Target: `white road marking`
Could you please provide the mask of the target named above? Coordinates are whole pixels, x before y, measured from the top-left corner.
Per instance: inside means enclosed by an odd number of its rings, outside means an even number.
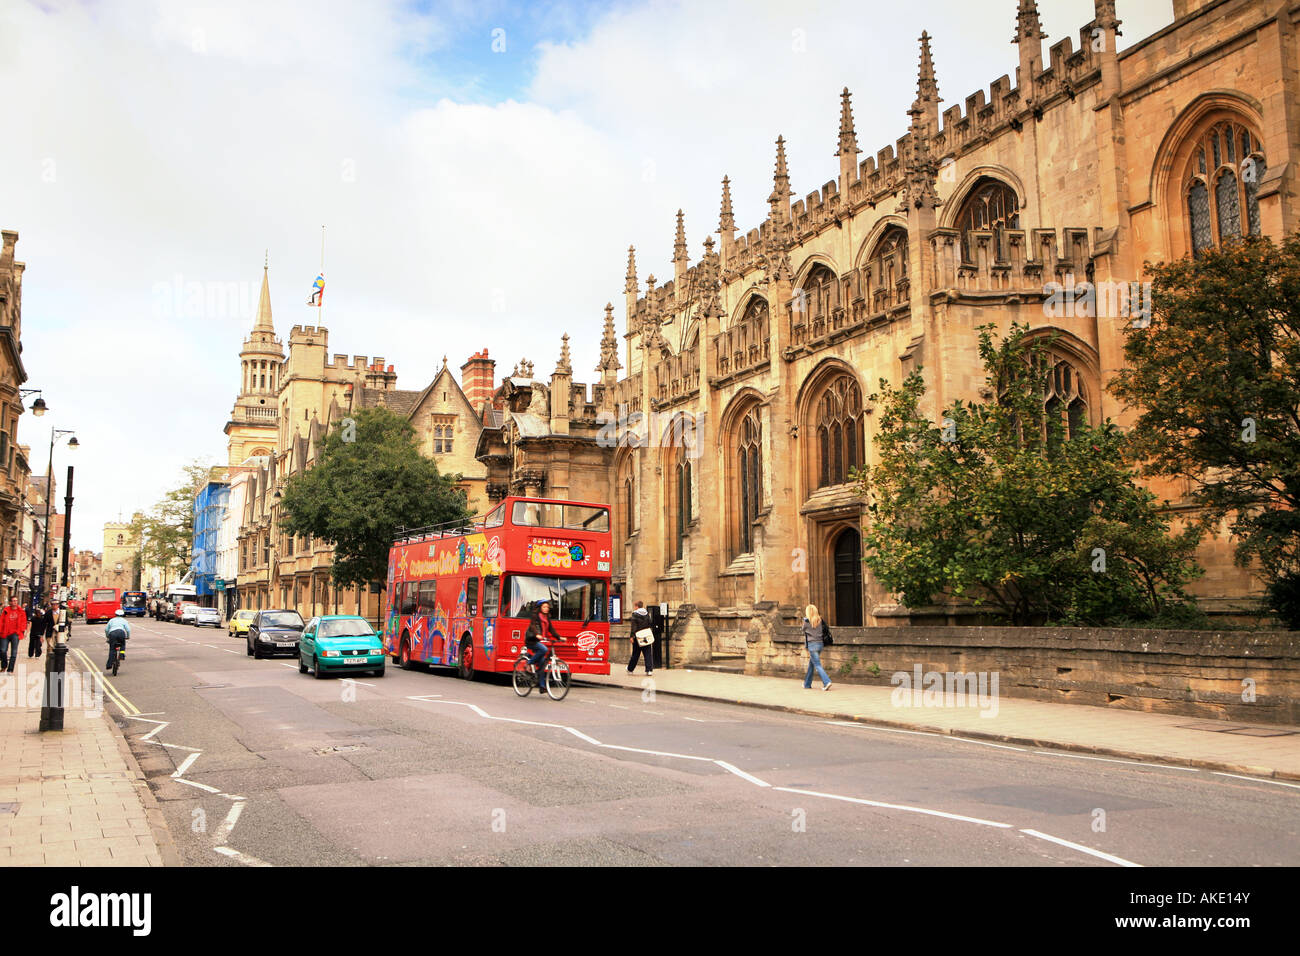
[[[786,787],[776,787],[775,790],[849,802],[881,808],[928,815],[1002,829],[1012,829],[1015,825],[920,807],[882,802],[827,793]]]
[[[269,867],[273,865],[270,864],[231,848],[224,846],[215,847],[215,851],[229,857],[237,860],[245,865],[255,867]]]
[[[786,787],[775,787],[763,780],[738,768],[724,760],[704,756],[649,750],[605,743],[571,726],[555,723],[496,716],[488,713],[482,707],[469,702],[433,699],[435,695],[410,695],[406,699],[432,703],[442,703],[466,707],[478,715],[486,719],[531,726],[560,729],[599,748],[711,763],[757,786],[785,792],[904,812],[913,813],[1005,830],[1015,829],[1016,825],[923,807],[883,802],[817,791]],[[1030,829],[1021,829],[1020,832],[1124,866],[1135,867],[1139,864]],[[929,736],[947,736],[916,732],[900,731]]]
[[[1231,773],[1214,771],[1213,774],[1227,777],[1255,782],[1272,784],[1295,789],[1300,789],[1300,784],[1290,783],[1266,778],[1262,778],[1240,775]]]
[[[181,777],[201,754],[201,751],[195,751],[184,759],[171,776],[175,778]]]
[[[1120,866],[1138,868],[1142,865],[1086,846],[1061,839],[1033,829],[1021,829],[1019,832],[1057,844],[1102,859]]]
[[[1185,772],[1200,772],[1198,768],[1182,767],[1125,759],[1100,757],[1051,751],[1033,751],[1035,754],[1076,759],[1081,759],[1141,766],[1146,766],[1164,769],[1177,770]]]

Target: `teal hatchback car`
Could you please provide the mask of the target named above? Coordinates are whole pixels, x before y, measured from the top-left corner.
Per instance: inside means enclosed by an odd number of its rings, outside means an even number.
[[[355,615],[327,615],[311,619],[304,628],[299,641],[299,671],[304,674],[311,671],[317,679],[322,679],[331,673],[372,672],[379,678],[385,675],[386,657],[382,642],[366,619]]]

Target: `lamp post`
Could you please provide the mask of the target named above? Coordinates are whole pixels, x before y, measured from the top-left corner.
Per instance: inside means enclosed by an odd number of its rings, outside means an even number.
[[[71,435],[68,445],[69,450],[75,451],[79,446],[73,430],[60,430],[52,428],[47,467],[45,522],[41,560],[41,590],[43,594],[49,586],[48,575],[48,546],[50,513],[52,497],[52,461],[53,449],[59,437],[65,435]],[[51,589],[49,598],[53,600],[53,593]],[[35,411],[35,402],[33,407]]]
[[[58,631],[55,646],[46,656],[44,699],[39,727],[39,731],[62,731],[64,724],[64,677],[66,670],[66,658],[71,620],[70,614],[63,630]],[[68,445],[69,449],[75,451],[79,445],[73,431],[52,429],[47,470],[45,522],[41,560],[41,588],[43,592],[48,586],[48,548],[50,511],[52,495],[52,462],[53,448],[60,436],[71,435]],[[54,596],[51,590],[50,599]]]

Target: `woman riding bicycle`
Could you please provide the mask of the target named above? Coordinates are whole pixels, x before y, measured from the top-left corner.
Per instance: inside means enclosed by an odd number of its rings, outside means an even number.
[[[540,639],[549,635],[557,641],[564,641],[555,629],[550,617],[550,601],[542,601],[531,619],[525,634],[525,644],[527,657],[538,673],[538,685],[541,692],[546,694],[546,670],[544,664],[551,648]]]

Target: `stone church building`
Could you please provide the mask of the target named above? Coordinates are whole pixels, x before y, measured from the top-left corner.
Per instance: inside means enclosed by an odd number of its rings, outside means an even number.
[[[779,137],[766,219],[741,230],[732,215],[731,181],[723,177],[719,224],[692,262],[680,212],[668,281],[639,273],[634,250],[629,250],[621,345],[611,304],[606,307],[597,383],[574,384],[566,336],[549,383],[534,381],[526,362],[496,388],[477,442],[489,499],[517,492],[612,503],[617,582],[625,599],[669,604],[689,658],[744,653],[746,633],[755,617],[793,622],[811,600],[835,627],[961,622],[962,608],[903,609],[863,568],[861,538],[865,504],[847,480],[851,468],[872,464],[876,413],[869,399],[881,377],[897,385],[914,369],[923,369],[931,413],[958,399],[977,399],[985,377],[977,351],[977,326],[1027,323],[1039,334],[1057,333],[1048,402],[1068,427],[1127,416],[1105,387],[1121,363],[1128,309],[1102,295],[1094,308],[1052,308],[1052,291],[1087,281],[1112,290],[1142,279],[1143,262],[1175,259],[1245,234],[1280,237],[1297,229],[1297,162],[1300,156],[1299,4],[1280,0],[1174,0],[1174,23],[1118,53],[1115,0],[1095,0],[1095,19],[1043,51],[1044,26],[1034,0],[1021,0],[1012,19],[1019,68],[943,111],[928,35],[921,35],[916,97],[896,141],[868,153],[855,127],[850,90],[841,92],[834,178],[798,197]],[[1203,545],[1198,593],[1207,611],[1229,612],[1255,591],[1251,578],[1231,564],[1231,542],[1221,537]],[[1171,486],[1154,490],[1176,502],[1184,490]]]

